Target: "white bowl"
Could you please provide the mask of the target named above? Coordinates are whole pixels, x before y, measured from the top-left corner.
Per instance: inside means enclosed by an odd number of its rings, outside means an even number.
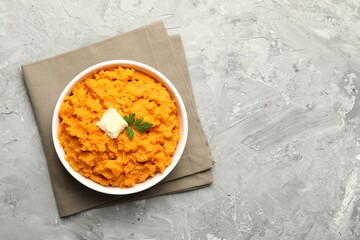
[[[52,136],[54,145],[58,156],[61,162],[68,172],[77,180],[84,185],[96,191],[108,194],[119,195],[124,195],[136,193],[147,189],[155,185],[165,178],[175,167],[179,161],[186,144],[188,133],[188,122],[186,110],[182,99],[176,88],[174,86],[164,75],[155,69],[145,64],[139,62],[127,60],[109,60],[111,61],[102,62],[87,68],[70,81],[61,94],[56,104],[53,115],[52,122]],[[172,158],[172,162],[162,173],[158,173],[153,177],[146,180],[145,182],[137,184],[130,188],[109,187],[103,186],[83,176],[74,170],[65,159],[65,153],[62,146],[60,144],[57,135],[60,119],[58,113],[65,97],[70,94],[74,86],[85,78],[93,73],[103,69],[111,68],[117,66],[128,67],[142,72],[147,74],[163,84],[166,87],[176,104],[178,117],[180,125],[180,130],[179,132],[180,138]]]

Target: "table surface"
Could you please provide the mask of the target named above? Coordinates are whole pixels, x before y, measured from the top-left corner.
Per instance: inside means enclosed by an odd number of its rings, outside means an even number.
[[[240,1],[222,0],[122,1],[118,0],[90,1],[61,0],[57,1],[0,0],[0,228],[0,239],[257,239],[360,239],[360,116],[360,3],[356,0],[283,1],[277,0]],[[214,182],[209,188],[89,211],[63,219],[58,216],[38,129],[22,77],[20,66],[84,46],[162,19],[170,34],[180,33],[183,40],[198,110],[216,162],[213,168]]]

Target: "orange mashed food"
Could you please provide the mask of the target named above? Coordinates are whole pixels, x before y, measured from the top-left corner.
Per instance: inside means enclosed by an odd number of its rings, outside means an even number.
[[[73,169],[85,177],[105,186],[111,186],[124,188],[133,186],[144,181],[159,172],[163,172],[165,168],[171,164],[174,151],[179,140],[179,124],[175,102],[171,98],[170,94],[163,85],[144,73],[132,69],[119,67],[113,69],[101,70],[80,82],[75,86],[70,95],[66,97],[60,109],[59,114],[61,120],[58,131],[58,138],[66,154],[65,158]],[[130,140],[125,128],[116,139],[112,139],[96,125],[106,110],[111,107],[115,108],[122,117],[135,112],[135,118],[144,118],[144,121],[154,124],[146,133],[140,133],[133,128],[135,133],[134,138]]]

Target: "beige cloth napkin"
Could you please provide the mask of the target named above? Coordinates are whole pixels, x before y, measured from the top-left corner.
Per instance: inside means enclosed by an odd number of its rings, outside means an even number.
[[[77,50],[27,65],[22,66],[23,77],[29,94],[39,129],[45,153],[53,190],[59,213],[61,217],[68,216],[89,209],[143,199],[200,188],[211,184],[212,180],[211,170],[212,164],[212,156],[197,113],[184,51],[180,35],[169,36],[162,22],[157,22],[140,28]],[[142,62],[157,69],[170,79],[182,96],[188,113],[189,127],[189,133],[188,140],[184,154],[175,169],[162,182],[148,190],[135,194],[124,196],[116,196],[99,193],[80,184],[65,170],[57,156],[52,142],[51,127],[51,121],[55,104],[60,93],[70,80],[87,67],[100,62],[115,59],[127,59]]]

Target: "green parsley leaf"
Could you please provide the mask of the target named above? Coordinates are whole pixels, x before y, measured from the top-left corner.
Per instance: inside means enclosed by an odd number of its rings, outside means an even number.
[[[134,127],[137,130],[141,133],[144,133],[145,132],[153,126],[154,125],[148,122],[144,122],[144,123],[135,124]]]
[[[130,140],[132,140],[135,134],[134,131],[131,126],[132,126],[140,133],[144,133],[150,129],[153,125],[152,123],[147,122],[143,122],[143,118],[140,118],[135,120],[135,113],[133,113],[128,116],[124,116],[123,118],[128,124],[127,130],[126,130]]]
[[[128,126],[127,129],[127,133],[129,137],[130,140],[132,140],[134,136],[134,132],[130,126]]]
[[[129,120],[128,124],[130,125],[134,123],[135,121],[135,113],[133,113],[129,115]]]
[[[135,121],[135,125],[139,125],[143,120],[143,118],[140,118]]]

